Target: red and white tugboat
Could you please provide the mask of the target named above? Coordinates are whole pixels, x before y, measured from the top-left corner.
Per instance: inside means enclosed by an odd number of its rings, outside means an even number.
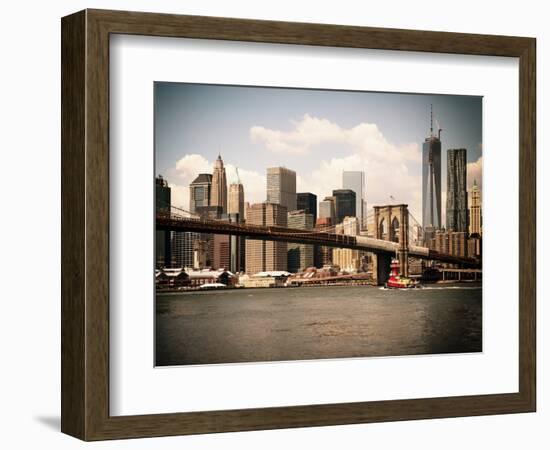
[[[398,259],[392,259],[390,267],[391,271],[390,276],[388,280],[385,284],[385,288],[402,289],[417,288],[421,286],[418,281],[411,278],[401,276],[399,273],[399,269],[400,267]]]

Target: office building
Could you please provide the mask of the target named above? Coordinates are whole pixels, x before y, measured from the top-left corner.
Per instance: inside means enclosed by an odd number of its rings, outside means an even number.
[[[267,168],[267,203],[274,204],[278,204],[284,206],[289,211],[296,210],[297,201],[296,188],[296,173],[289,169],[282,167]]]
[[[469,231],[472,235],[476,234],[480,236],[482,235],[482,223],[481,200],[481,193],[477,185],[477,181],[475,179],[471,192],[471,198]]]
[[[212,175],[203,173],[198,175],[189,186],[190,190],[189,212],[195,213],[197,207],[201,207],[210,206],[210,201],[212,182]]]
[[[307,192],[308,193],[297,193],[297,205],[296,210],[305,210],[309,214],[313,215],[313,223],[315,223],[317,219],[317,197],[315,194]]]
[[[356,195],[356,217],[358,217],[361,231],[367,228],[366,221],[367,212],[366,203],[366,192],[365,173],[362,171],[344,171],[343,176],[342,185],[343,189],[348,189],[354,191]]]
[[[433,124],[433,112],[430,115],[430,134],[425,140],[422,146],[422,223],[425,233],[425,239],[428,241],[433,235],[435,230],[440,229],[442,225],[441,218],[442,211],[441,206],[441,129],[438,130],[437,136],[434,135]]]
[[[362,270],[364,252],[358,250],[343,248],[335,248],[332,252],[332,263],[337,266],[339,266],[341,271],[348,272],[356,272]],[[356,236],[359,234],[359,219],[356,217],[346,216],[342,222],[343,223],[337,225],[337,234],[342,234]]]
[[[292,273],[296,273],[314,265],[314,246],[312,245],[289,243],[288,246],[288,271]],[[297,210],[288,212],[287,221],[288,228],[291,228],[305,230],[313,230],[314,224],[313,214],[308,213],[305,209],[303,210]]]
[[[315,246],[314,251],[314,261],[315,267],[320,268],[326,265],[332,265],[332,247],[324,246]],[[329,217],[319,217],[316,222],[315,227],[315,231],[326,232],[331,232],[332,224],[332,219]]]
[[[246,250],[245,267],[246,273],[252,275],[259,272],[270,271],[287,271],[287,242],[266,241],[247,239],[245,246]],[[247,210],[246,220],[247,224],[266,226],[287,226],[287,208],[279,204],[267,203],[251,204]]]
[[[210,205],[214,206],[218,206],[222,208],[222,213],[227,213],[227,184],[225,168],[220,154],[214,163],[214,170],[212,176],[212,184],[210,200]]]
[[[201,240],[201,234],[194,232],[171,232],[171,238],[173,266],[178,268],[187,267],[194,267],[195,255],[195,242]]]
[[[157,268],[170,267],[172,258],[171,249],[171,237],[169,231],[163,231],[155,230],[155,259]],[[168,185],[167,181],[160,175],[155,179],[155,205],[157,212],[161,212],[170,213],[171,199],[171,189]]]
[[[447,152],[447,184],[446,207],[446,227],[448,231],[463,232],[468,232],[468,199],[466,185],[466,166],[467,154],[466,149],[449,149]]]
[[[238,214],[239,220],[244,222],[245,215],[244,211],[245,207],[244,196],[244,190],[243,185],[239,182],[230,184],[229,188],[228,203],[228,208],[227,212],[230,214]]]
[[[332,190],[332,196],[335,197],[335,221],[337,224],[342,222],[345,217],[356,217],[356,194],[353,190],[347,189]]]
[[[324,201],[319,202],[319,218],[328,219],[332,222],[336,221],[335,220],[335,209],[336,197],[325,197]]]

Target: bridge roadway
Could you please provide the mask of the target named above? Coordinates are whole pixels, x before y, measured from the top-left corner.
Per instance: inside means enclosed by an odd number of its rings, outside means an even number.
[[[354,249],[378,254],[395,255],[400,245],[396,242],[388,241],[362,236],[356,236],[344,235],[319,231],[312,231],[273,226],[263,226],[247,224],[234,223],[216,220],[182,217],[172,214],[157,213],[156,220],[156,229],[160,231],[198,232],[203,233],[234,235],[260,240],[278,241],[302,244],[322,245],[323,246]],[[466,258],[440,253],[421,246],[409,246],[409,256],[421,259],[438,261],[455,264],[460,264],[466,267],[480,267],[479,260],[472,258]]]

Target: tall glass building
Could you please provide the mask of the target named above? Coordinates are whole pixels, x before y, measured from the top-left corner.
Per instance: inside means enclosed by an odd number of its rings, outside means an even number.
[[[430,129],[430,135],[425,140],[422,147],[422,224],[425,234],[425,239],[430,238],[426,234],[431,234],[435,230],[440,229],[442,224],[441,219],[441,147],[440,133],[442,131],[438,129],[438,136],[433,135],[433,124]]]
[[[332,193],[336,200],[335,203],[335,209],[336,223],[341,223],[345,217],[356,217],[356,194],[353,190],[349,189],[339,189],[337,190],[333,190]]]
[[[296,210],[297,201],[296,188],[296,172],[284,167],[273,167],[271,168],[267,168],[267,203],[278,204],[284,206],[289,211]]]
[[[343,171],[343,176],[342,185],[343,189],[348,189],[354,191],[356,195],[356,216],[359,220],[360,228],[361,230],[366,229],[366,218],[367,214],[366,205],[366,194],[365,173],[362,171]]]
[[[310,213],[313,217],[314,224],[317,218],[317,196],[312,193],[309,192],[305,193],[297,193],[297,205],[296,210],[305,210],[309,215]]]

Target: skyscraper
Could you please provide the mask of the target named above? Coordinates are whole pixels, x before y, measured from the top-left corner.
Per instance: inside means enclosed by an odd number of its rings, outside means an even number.
[[[302,271],[309,267],[312,267],[314,263],[314,246],[312,245],[289,243],[288,246],[288,271],[294,273]],[[313,215],[307,212],[307,210],[303,209],[288,212],[287,224],[288,228],[292,228],[306,230],[312,230],[314,226],[314,222]]]
[[[171,236],[172,255],[176,267],[194,267],[194,261],[195,243],[201,240],[201,234],[196,232],[176,232],[172,231]]]
[[[156,267],[170,267],[171,263],[171,245],[170,232],[155,230],[155,247]],[[171,204],[171,189],[168,185],[167,181],[160,175],[155,179],[155,205],[157,211],[169,213]]]
[[[193,213],[197,212],[197,207],[210,206],[210,202],[212,183],[212,175],[204,173],[198,175],[189,186],[190,190],[190,196],[189,211]]]
[[[446,227],[448,231],[461,232],[468,232],[468,200],[466,186],[466,159],[467,150],[463,149],[449,149],[447,152],[447,184],[446,207]]]
[[[335,219],[335,205],[336,199],[333,197],[325,197],[325,199],[319,203],[319,218],[330,219],[331,223],[334,223]]]
[[[474,183],[471,192],[470,220],[469,226],[469,230],[470,234],[475,234],[482,235],[482,227],[481,204],[481,193],[477,184],[476,180],[474,178]]]
[[[309,214],[313,215],[313,223],[315,223],[317,218],[317,197],[315,194],[307,192],[308,193],[297,193],[297,205],[296,210],[305,210]]]
[[[359,220],[361,230],[366,229],[366,218],[367,214],[366,205],[366,197],[365,174],[363,171],[343,171],[343,178],[342,185],[343,189],[348,189],[354,191],[356,195],[356,216]]]
[[[434,134],[433,129],[433,115],[431,112],[430,119],[430,134],[425,140],[422,147],[422,223],[425,233],[425,239],[432,237],[434,230],[441,229],[441,144],[440,135],[442,130],[440,128],[436,137]]]
[[[243,222],[245,218],[244,213],[244,208],[245,204],[244,199],[244,189],[242,184],[239,182],[237,183],[231,183],[229,187],[228,204],[228,214],[238,214],[239,220]]]
[[[266,241],[246,239],[246,253],[245,268],[247,274],[253,274],[264,271],[287,271],[287,242]],[[257,204],[252,204],[247,210],[246,222],[253,225],[272,226],[287,226],[287,209],[279,204],[267,203],[261,203]]]
[[[335,197],[335,217],[336,223],[341,223],[345,217],[356,217],[356,194],[353,190],[349,189],[338,189],[332,191],[333,197]]]
[[[273,167],[267,169],[267,203],[278,204],[284,206],[289,211],[296,210],[297,201],[296,188],[296,172],[293,171],[284,167]]]
[[[226,174],[223,162],[220,154],[214,163],[214,170],[212,176],[212,184],[210,200],[210,204],[213,206],[220,206],[222,209],[222,213],[227,213],[227,185]]]

